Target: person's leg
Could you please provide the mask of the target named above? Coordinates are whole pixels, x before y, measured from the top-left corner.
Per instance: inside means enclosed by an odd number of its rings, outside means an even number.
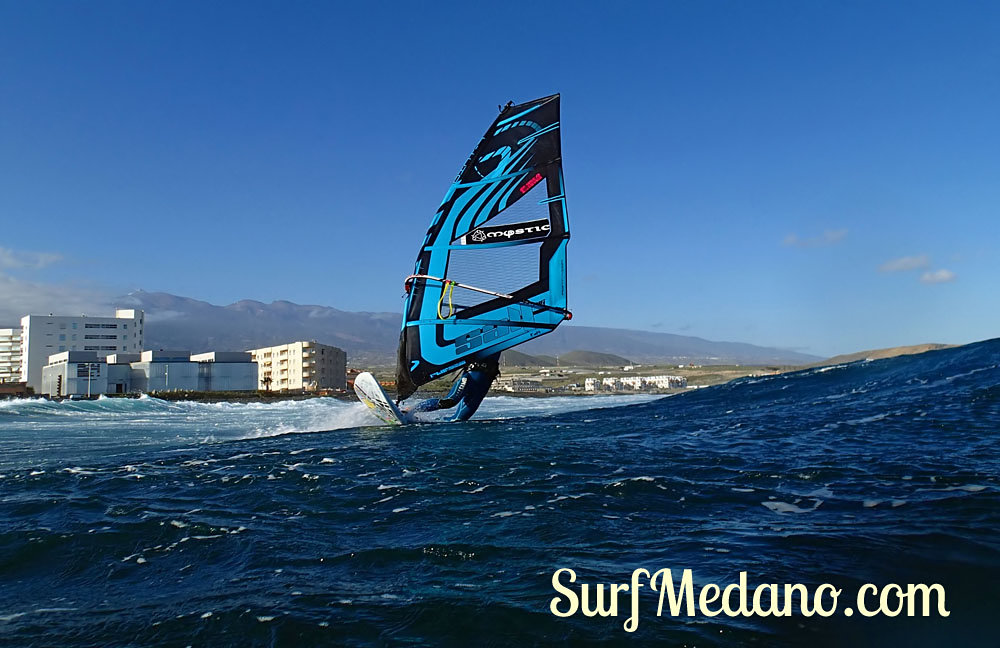
[[[465,421],[472,417],[478,408],[478,403],[476,407],[471,407],[464,398],[458,405],[455,414],[449,419],[453,421]]]
[[[466,421],[474,415],[488,392],[493,380],[493,376],[486,372],[474,371],[468,373],[468,379],[461,399],[455,413],[450,419],[454,421]]]
[[[413,407],[408,409],[406,413],[430,412],[442,409],[441,404],[441,400],[437,398],[432,398],[420,402]]]

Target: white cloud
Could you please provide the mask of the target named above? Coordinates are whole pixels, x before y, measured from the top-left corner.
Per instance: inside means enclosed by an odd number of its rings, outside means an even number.
[[[0,268],[4,268],[13,269],[18,268],[39,269],[60,261],[62,258],[60,254],[41,252],[19,251],[4,247],[0,247]]]
[[[839,229],[837,230],[826,230],[819,236],[806,238],[802,238],[793,233],[786,236],[781,243],[785,246],[804,247],[814,247],[832,245],[841,242],[848,234],[848,229]]]
[[[955,273],[946,269],[939,269],[939,270],[923,272],[919,280],[924,283],[931,284],[944,283],[953,281],[958,277]]]
[[[925,268],[930,265],[930,260],[927,254],[922,255],[901,257],[886,262],[878,269],[882,272],[898,272],[914,270]]]
[[[45,314],[49,313],[74,314],[87,313],[98,314],[109,310],[112,306],[112,296],[100,288],[85,285],[57,284],[27,281],[0,273],[0,326],[17,325],[25,314]]]

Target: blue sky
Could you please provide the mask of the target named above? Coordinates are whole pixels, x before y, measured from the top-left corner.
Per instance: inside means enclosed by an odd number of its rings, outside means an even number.
[[[570,218],[570,303],[579,324],[627,327],[792,348],[821,355],[928,341],[961,343],[1000,335],[998,243],[1000,239],[1000,8],[994,3],[760,2],[587,3],[255,3],[0,2],[0,317],[37,310],[76,310],[135,289],[164,291],[222,304],[245,298],[331,305],[346,310],[398,311],[402,284],[438,202],[501,103],[562,92],[563,153]]]

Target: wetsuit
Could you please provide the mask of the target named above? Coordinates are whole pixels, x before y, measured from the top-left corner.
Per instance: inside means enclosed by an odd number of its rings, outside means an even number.
[[[468,365],[453,385],[446,397],[442,399],[434,398],[423,401],[411,409],[410,413],[435,411],[443,409],[449,409],[457,406],[455,413],[450,420],[463,421],[469,419],[476,412],[487,393],[493,381],[499,373],[499,356],[492,356]]]

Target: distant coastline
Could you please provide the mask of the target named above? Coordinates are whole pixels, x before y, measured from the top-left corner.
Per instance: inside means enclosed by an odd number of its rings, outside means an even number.
[[[667,371],[675,371],[689,378],[688,388],[635,391],[630,390],[612,391],[591,391],[563,389],[526,392],[503,391],[495,386],[489,393],[490,397],[507,396],[530,399],[535,398],[609,396],[628,394],[643,394],[669,396],[707,387],[721,385],[750,376],[773,375],[867,360],[879,360],[905,355],[921,354],[951,348],[955,345],[935,344],[922,344],[865,351],[833,357],[823,362],[802,366],[765,366],[707,365],[688,367],[676,367],[659,365],[641,366],[630,375],[639,375]],[[211,403],[225,402],[236,403],[259,403],[307,400],[317,398],[331,398],[343,401],[355,401],[356,397],[351,390],[318,392],[205,392],[183,391],[155,392],[145,396],[172,402],[185,401]],[[623,374],[622,367],[547,367],[567,372],[560,382],[567,383],[587,375],[611,373]],[[80,400],[96,400],[100,398],[140,398],[145,394],[133,393],[96,396],[89,398],[65,398],[57,399],[35,394],[0,394],[0,400],[12,398],[42,398],[55,401]],[[443,393],[450,388],[451,378],[447,376],[424,386],[420,392],[431,396]],[[387,392],[392,393],[391,379],[393,368],[383,367],[372,370],[386,387]],[[541,367],[509,366],[504,369],[504,375],[524,375]]]

